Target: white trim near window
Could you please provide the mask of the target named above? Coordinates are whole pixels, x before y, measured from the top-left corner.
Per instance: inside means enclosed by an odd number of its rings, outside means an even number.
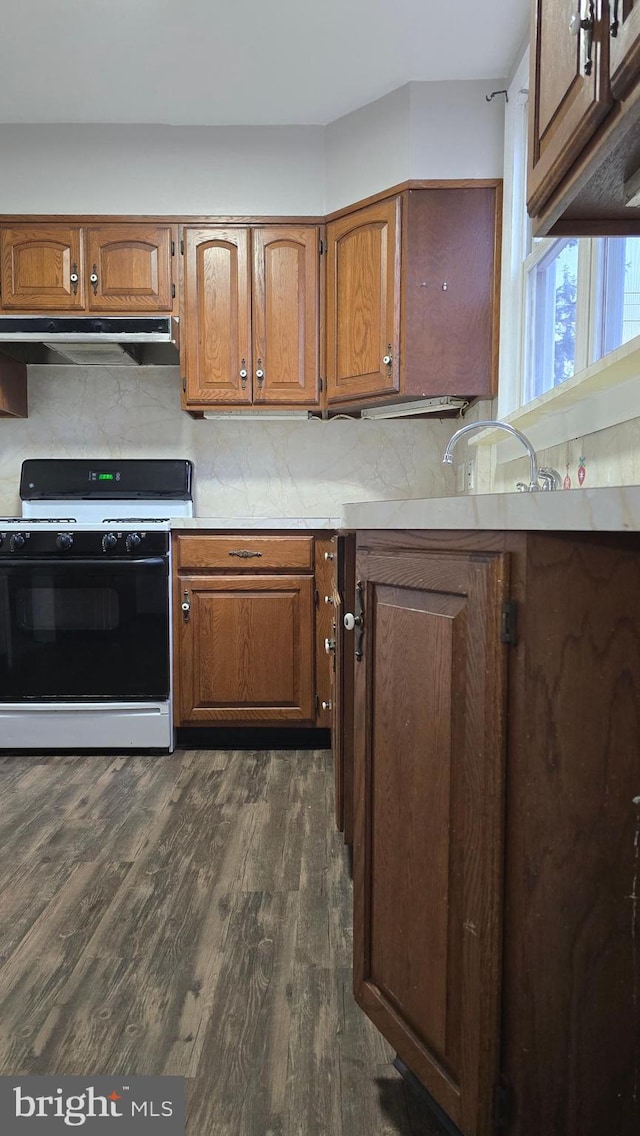
[[[504,181],[504,215],[501,270],[501,309],[498,413],[501,418],[519,404],[523,359],[524,287],[523,263],[531,243],[531,227],[526,210],[526,152],[529,72],[529,53],[527,50],[508,88],[505,112]]]
[[[630,249],[623,238],[579,238],[577,249],[574,373],[563,378],[554,341],[560,311],[557,289],[566,261],[559,261],[554,283],[553,260],[569,242],[564,238],[533,240],[525,205],[526,181],[528,53],[509,84],[505,121],[504,214],[502,269],[500,359],[497,417],[525,431],[539,452],[640,416],[640,334],[622,344],[640,325],[640,237],[636,248]],[[486,471],[522,456],[521,446],[502,431],[485,431],[469,438],[470,445],[479,445]],[[540,323],[546,317],[549,322],[540,340]],[[531,379],[534,361],[538,364],[535,384]],[[490,473],[485,487],[493,483]]]

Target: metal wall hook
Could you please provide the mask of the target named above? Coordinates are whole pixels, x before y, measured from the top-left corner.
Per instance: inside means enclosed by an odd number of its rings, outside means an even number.
[[[508,103],[509,102],[508,93],[507,89],[502,89],[500,90],[494,91],[489,95],[485,95],[485,101],[489,103],[498,95],[505,95],[505,102]]]

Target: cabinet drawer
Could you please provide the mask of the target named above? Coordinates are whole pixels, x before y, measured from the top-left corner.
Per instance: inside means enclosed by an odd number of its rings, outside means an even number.
[[[255,536],[240,533],[229,535],[177,535],[177,570],[201,570],[243,572],[255,572],[281,570],[313,571],[313,550],[314,538],[310,536]]]

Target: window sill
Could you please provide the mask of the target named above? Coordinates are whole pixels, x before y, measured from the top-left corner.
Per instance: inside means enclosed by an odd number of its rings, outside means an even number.
[[[525,433],[538,452],[625,422],[640,416],[640,335],[557,387],[501,419]],[[497,429],[487,429],[468,439],[470,444],[496,447],[496,463],[503,464],[524,456],[522,446],[516,439]]]

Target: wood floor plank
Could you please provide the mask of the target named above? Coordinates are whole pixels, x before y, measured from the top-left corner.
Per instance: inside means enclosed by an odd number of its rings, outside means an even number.
[[[201,1055],[201,1067],[191,1087],[188,1111],[188,1127],[193,1133],[215,1131],[217,1136],[228,1136],[240,1132],[247,1136],[260,1136],[266,1131],[283,1131],[284,1096],[291,1088],[283,1079],[289,1045],[290,1001],[283,993],[291,974],[293,952],[291,897],[256,892],[238,894],[231,906],[224,957],[214,995],[212,1013]]]
[[[324,751],[179,750],[173,755],[0,755],[0,1073],[165,1073],[187,1077],[187,1136],[443,1136],[391,1065],[393,1053],[355,1004],[351,988],[351,884],[342,837],[334,828],[331,755]]]

